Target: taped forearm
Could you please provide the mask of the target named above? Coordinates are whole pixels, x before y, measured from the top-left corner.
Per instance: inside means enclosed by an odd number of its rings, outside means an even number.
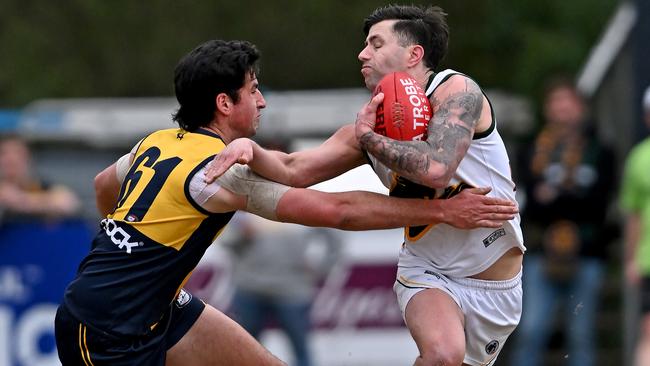
[[[290,188],[275,182],[270,181],[254,173],[249,167],[238,164],[235,164],[216,181],[219,185],[235,194],[247,197],[247,202],[246,211],[273,220],[277,220],[277,215],[276,211],[279,200]]]

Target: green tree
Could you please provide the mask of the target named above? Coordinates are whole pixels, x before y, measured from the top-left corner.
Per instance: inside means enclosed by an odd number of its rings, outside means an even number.
[[[286,0],[196,1],[61,0],[54,2],[31,0],[3,0],[0,4],[0,69],[0,106],[19,107],[35,99],[50,97],[143,96],[173,95],[172,71],[180,56],[201,42],[213,38],[247,39],[257,44],[263,53],[261,81],[268,89],[294,89],[360,87],[361,83],[357,55],[363,44],[362,19],[379,4],[374,1],[313,0],[309,1]],[[447,11],[451,30],[450,52],[443,66],[456,68],[470,74],[486,87],[498,87],[521,93],[534,94],[542,80],[549,72],[560,69],[570,73],[576,73],[617,5],[618,0],[549,0],[543,1],[468,0],[460,1],[442,0],[437,3]],[[424,1],[414,1],[421,4],[431,4]]]

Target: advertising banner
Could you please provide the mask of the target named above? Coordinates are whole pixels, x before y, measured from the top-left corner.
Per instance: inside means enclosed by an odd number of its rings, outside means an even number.
[[[59,366],[54,337],[54,317],[66,285],[73,277],[80,261],[87,252],[90,244],[90,230],[86,222],[75,221],[53,223],[5,223],[0,226],[0,366]]]

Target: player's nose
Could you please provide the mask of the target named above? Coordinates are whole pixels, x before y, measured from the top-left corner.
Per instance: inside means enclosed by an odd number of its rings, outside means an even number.
[[[363,62],[369,60],[368,49],[369,46],[367,46],[363,48],[358,55],[358,60]]]
[[[260,91],[259,96],[257,102],[257,107],[258,109],[262,109],[266,107],[266,102],[264,97]]]

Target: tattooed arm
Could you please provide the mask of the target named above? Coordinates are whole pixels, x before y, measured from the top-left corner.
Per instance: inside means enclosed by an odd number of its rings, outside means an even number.
[[[377,106],[383,98],[378,96],[359,112],[356,123],[356,136],[361,146],[392,170],[417,183],[436,188],[446,187],[469,147],[474,133],[488,128],[491,122],[491,115],[489,103],[484,103],[485,99],[477,83],[462,75],[455,75],[436,89],[430,99],[434,114],[428,125],[428,137],[426,141],[397,141],[375,133],[374,126]]]

